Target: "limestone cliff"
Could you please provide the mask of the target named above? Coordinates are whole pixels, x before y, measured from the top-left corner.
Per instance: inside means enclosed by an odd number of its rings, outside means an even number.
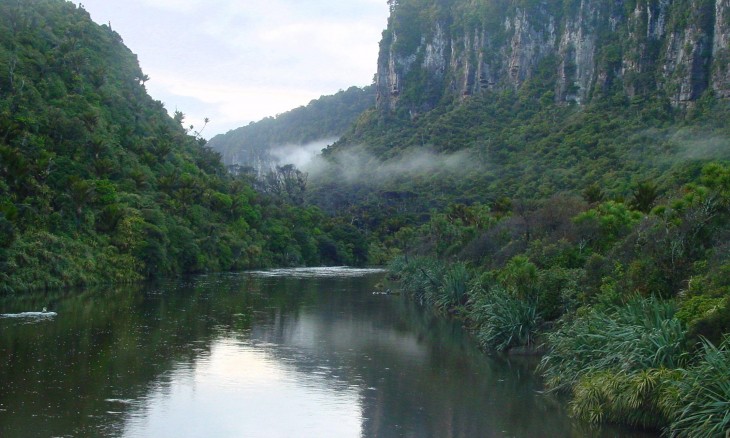
[[[622,93],[630,97],[659,92],[675,106],[690,105],[708,90],[723,98],[730,97],[730,78],[728,42],[730,38],[730,0],[566,0],[562,1],[510,0],[400,0],[391,2],[391,15],[381,45],[377,76],[378,107],[385,111],[406,110],[414,115],[430,110],[443,100],[451,101],[490,90],[517,89],[534,79],[549,87],[545,97],[560,102],[585,103],[599,95]]]

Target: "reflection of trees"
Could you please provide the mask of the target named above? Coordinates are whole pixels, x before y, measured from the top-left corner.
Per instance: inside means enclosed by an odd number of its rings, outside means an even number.
[[[144,288],[133,286],[91,290],[83,293],[26,296],[12,302],[7,299],[0,303],[3,312],[33,310],[48,306],[59,314],[55,321],[25,324],[21,321],[0,320],[0,406],[14,415],[0,417],[0,433],[3,437],[27,436],[29,426],[54,436],[98,435],[100,428],[113,429],[121,427],[122,416],[107,412],[128,410],[129,405],[106,402],[110,399],[140,399],[146,395],[151,385],[169,372],[179,363],[194,363],[197,358],[207,354],[219,326],[239,330],[249,329],[252,319],[252,308],[264,301],[263,295],[247,292],[257,287],[249,282],[231,278],[214,284],[186,284],[164,283]]]
[[[301,376],[327,374],[326,382],[333,391],[360,388],[362,411],[362,437],[465,437],[516,436],[601,436],[602,432],[581,430],[567,420],[560,403],[546,396],[535,396],[540,384],[532,377],[535,361],[487,358],[457,322],[428,312],[403,297],[371,295],[374,282],[338,279],[309,282],[290,281],[289,286],[310,299],[305,306],[274,307],[260,322],[253,325],[251,339],[268,345],[267,354],[296,369]],[[305,339],[300,338],[303,331],[311,334]],[[616,432],[605,430],[607,437]]]
[[[398,300],[398,323],[393,329],[414,334],[429,355],[424,360],[402,364],[396,363],[404,358],[397,356],[389,358],[397,362],[387,366],[394,370],[401,369],[399,373],[390,373],[380,380],[376,391],[369,392],[364,399],[365,421],[363,425],[364,436],[388,437],[392,436],[473,437],[504,436],[503,430],[512,435],[515,428],[510,417],[524,414],[523,409],[542,413],[546,409],[534,398],[535,382],[528,376],[517,377],[518,370],[510,368],[508,364],[488,359],[474,344],[456,322],[426,312],[406,300]],[[515,436],[537,436],[528,432]]]
[[[530,376],[529,366],[510,365],[486,358],[456,322],[425,312],[404,298],[388,296],[373,296],[371,284],[359,280],[345,286],[346,280],[318,281],[319,292],[312,295],[316,305],[282,311],[272,309],[267,324],[253,326],[252,339],[272,346],[266,352],[283,363],[292,364],[302,376],[325,372],[333,389],[359,387],[362,401],[363,437],[418,436],[448,437],[503,436],[502,430],[513,431],[519,436],[530,436],[550,426],[560,437],[566,424],[563,415],[553,415],[552,425],[549,418],[558,408],[535,399],[536,384]],[[316,332],[313,339],[300,339],[303,330]],[[347,290],[348,292],[327,292],[334,289]],[[531,416],[535,421],[524,421]]]

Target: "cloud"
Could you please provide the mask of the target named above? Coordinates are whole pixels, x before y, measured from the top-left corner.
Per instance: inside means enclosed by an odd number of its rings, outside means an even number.
[[[195,117],[209,117],[213,120],[205,133],[209,136],[292,109],[322,95],[331,94],[354,85],[362,86],[370,83],[376,70],[378,43],[387,19],[387,3],[383,0],[311,0],[306,2],[290,0],[130,0],[123,2],[104,0],[84,0],[85,7],[98,23],[112,22],[113,28],[121,34],[127,44],[139,57],[142,69],[152,77],[147,86],[152,97],[163,101],[169,110],[178,109],[189,115],[188,120]]]
[[[205,78],[190,77],[172,72],[155,71],[150,73],[151,79],[147,85],[151,94],[163,97],[169,113],[179,110],[186,114],[186,125],[202,126],[203,118],[209,118],[210,122],[204,134],[211,132],[224,132],[247,124],[251,121],[262,119],[261,114],[276,115],[305,104],[320,96],[317,89],[277,88],[271,85],[251,86],[235,82],[212,82]]]
[[[728,137],[716,135],[708,135],[696,132],[696,130],[688,129],[679,129],[671,135],[670,141],[676,145],[677,151],[677,157],[682,160],[705,160],[726,159],[730,158],[730,148],[728,148],[730,141]]]
[[[161,9],[171,12],[178,12],[187,13],[199,10],[207,4],[210,4],[210,1],[202,0],[141,0],[142,3],[148,6],[146,7]]]
[[[633,146],[629,152],[632,159],[646,163],[651,163],[656,166],[664,166],[694,160],[707,160],[730,159],[730,138],[716,133],[708,134],[705,130],[688,127],[670,127],[666,128],[652,128],[638,131],[627,139]]]

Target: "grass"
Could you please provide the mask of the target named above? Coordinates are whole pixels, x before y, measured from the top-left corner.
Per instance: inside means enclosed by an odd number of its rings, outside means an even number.
[[[628,424],[645,428],[659,429],[667,424],[670,418],[662,407],[662,399],[670,389],[670,385],[682,376],[680,371],[663,368],[626,372],[625,371],[605,370],[583,375],[573,389],[573,398],[569,405],[570,412],[573,416],[592,423],[600,423],[607,422]]]
[[[468,295],[468,288],[470,276],[465,263],[454,263],[445,273],[442,286],[440,291],[441,293],[437,299],[436,305],[442,309],[449,309],[466,303]]]
[[[441,262],[434,258],[426,257],[398,257],[392,261],[388,268],[391,274],[398,278],[404,290],[418,302],[422,304],[434,305],[439,295],[446,269],[445,265]]]

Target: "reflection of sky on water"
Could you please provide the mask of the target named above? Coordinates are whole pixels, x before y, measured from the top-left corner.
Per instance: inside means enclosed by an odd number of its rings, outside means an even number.
[[[289,312],[273,309],[260,315],[250,329],[243,332],[223,328],[209,350],[200,355],[193,363],[179,363],[167,377],[164,384],[159,383],[128,413],[123,437],[152,437],[206,436],[225,437],[361,437],[364,423],[363,412],[369,410],[363,403],[366,397],[373,397],[375,383],[366,374],[374,368],[387,371],[392,364],[382,356],[397,356],[400,362],[428,362],[428,351],[412,332],[394,330],[377,319],[370,318],[364,307],[361,314],[345,312],[342,307],[301,306],[298,311]],[[317,275],[327,275],[328,270],[317,270]],[[347,303],[354,296],[347,293]]]
[[[328,376],[316,373],[303,374],[284,362],[271,358],[265,349],[223,338],[213,345],[209,356],[196,363],[194,370],[182,368],[173,372],[168,387],[155,389],[146,397],[141,406],[130,414],[124,437],[168,437],[191,436],[232,437],[359,437],[361,424],[358,388],[334,388],[326,382]]]

